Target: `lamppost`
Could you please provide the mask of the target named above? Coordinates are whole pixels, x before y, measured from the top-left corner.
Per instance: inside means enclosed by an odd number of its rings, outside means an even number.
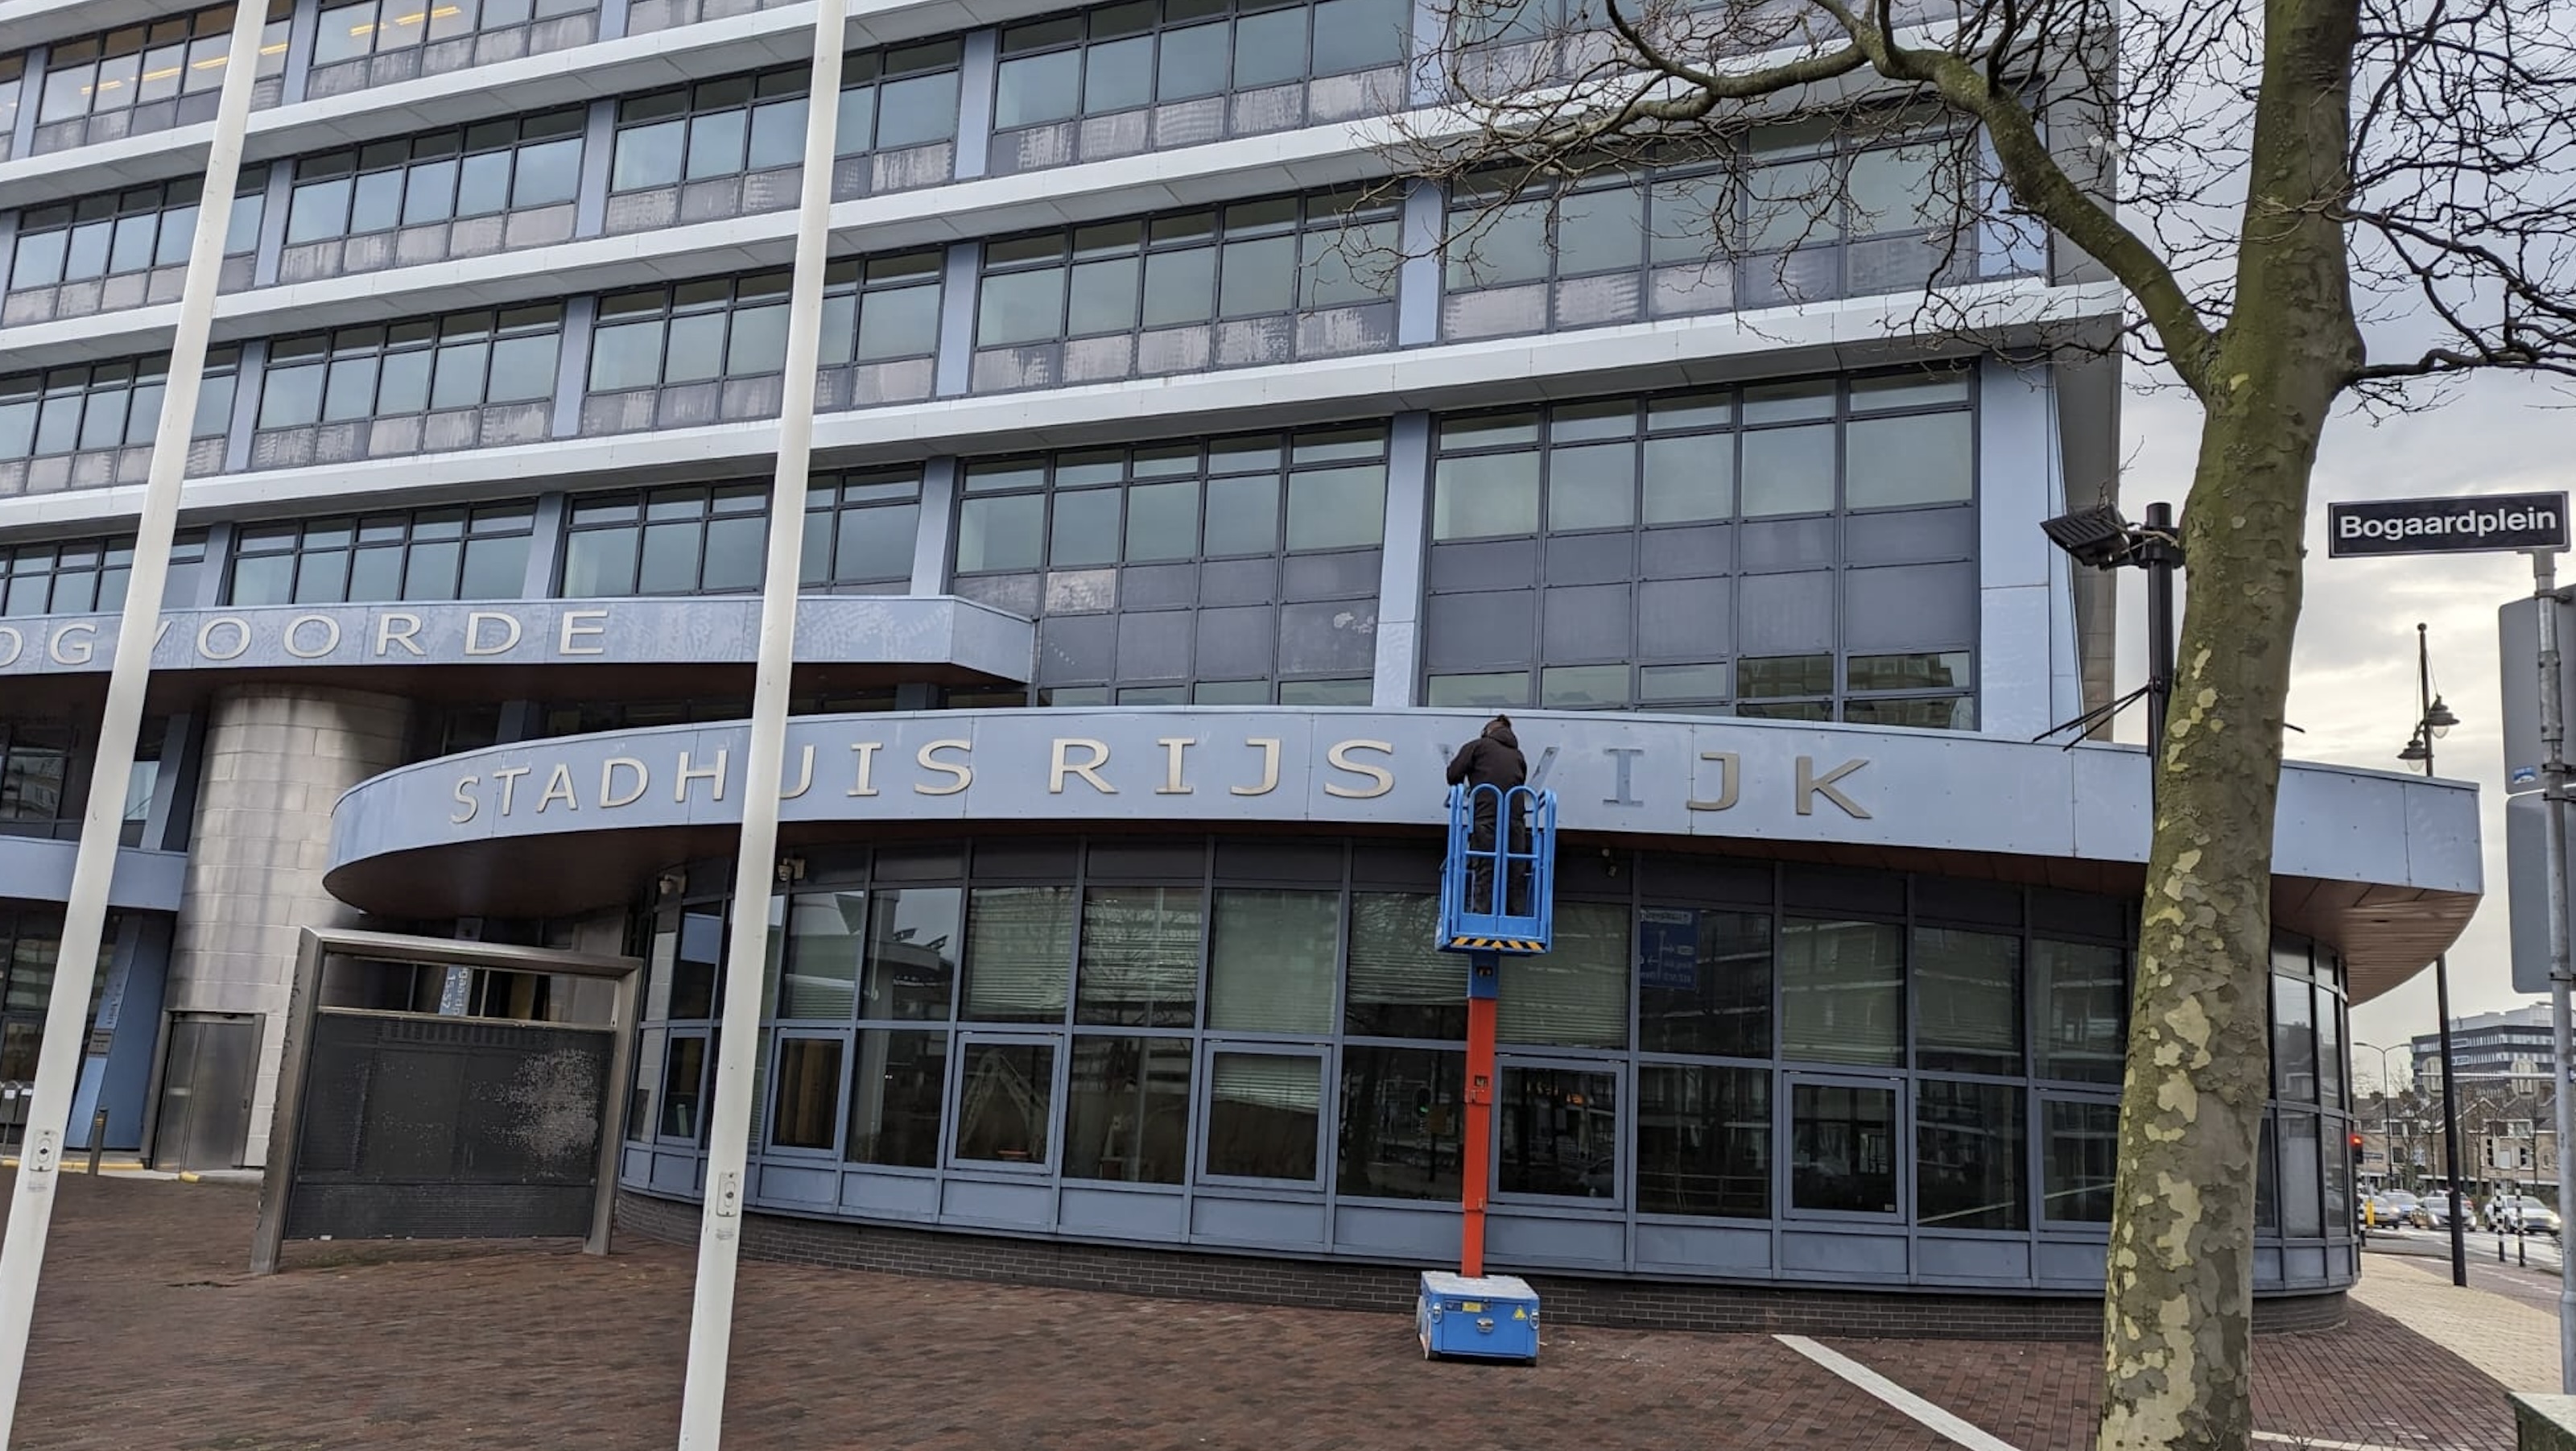
[[[2383,1190],[2389,1187],[2396,1177],[2397,1159],[2393,1090],[2388,1067],[2388,1054],[2395,1050],[2355,1040],[2352,1046],[2357,1049],[2366,1049],[2379,1053],[2381,1062],[2380,1089],[2383,1102],[2383,1129],[2384,1151],[2388,1166],[2384,1175]]]
[[[2436,955],[2435,968],[2441,1074],[2441,1111],[2449,1165],[2450,1228],[2454,1285],[2467,1286],[2465,1236],[2459,1180],[2462,1167],[2456,1102],[2451,1017],[2447,975],[2447,953]],[[2428,779],[2434,775],[2433,742],[2459,723],[2457,718],[2431,688],[2427,626],[2419,621],[2419,714],[2411,739],[2399,755],[2400,761],[2420,762]]]

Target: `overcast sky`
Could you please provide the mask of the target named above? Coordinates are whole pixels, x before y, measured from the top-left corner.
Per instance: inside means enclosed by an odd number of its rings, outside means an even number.
[[[2518,553],[2355,561],[2326,558],[2324,522],[2327,501],[2568,489],[2576,469],[2576,401],[2564,388],[2501,375],[2469,382],[2433,408],[2376,424],[2352,407],[2340,412],[2326,435],[2312,491],[2305,602],[2300,620],[2287,718],[2305,731],[2288,736],[2289,757],[2378,770],[2417,769],[2396,761],[2417,717],[2415,623],[2429,624],[2435,686],[2462,722],[2435,745],[2437,774],[2480,786],[2487,897],[2450,960],[2454,1016],[2537,1002],[2512,991],[2506,922],[2497,607],[2532,588],[2529,558]],[[2177,392],[2132,393],[2124,399],[2124,510],[2135,520],[2149,501],[2181,502],[2188,488],[2198,435],[2197,405]],[[2351,1014],[2354,1040],[2394,1048],[2393,1068],[2410,1036],[2436,1026],[2433,973],[2429,970]],[[2124,691],[2144,679],[2143,574],[2122,570],[2119,684]],[[2380,1055],[2355,1049],[2356,1081],[2376,1084]],[[2120,722],[2120,739],[2143,740],[2142,708],[2133,707]]]

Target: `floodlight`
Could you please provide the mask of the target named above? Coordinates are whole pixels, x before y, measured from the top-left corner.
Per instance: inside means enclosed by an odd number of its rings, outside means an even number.
[[[2080,563],[2097,568],[2113,568],[2124,562],[2135,544],[2131,529],[2115,505],[2106,504],[2075,511],[2043,522],[2042,529],[2057,546]]]

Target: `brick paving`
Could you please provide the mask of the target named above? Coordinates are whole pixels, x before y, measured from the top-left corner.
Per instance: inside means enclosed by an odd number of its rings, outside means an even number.
[[[2556,1314],[2485,1288],[2453,1286],[2445,1263],[2374,1254],[2364,1258],[2364,1272],[2351,1298],[2401,1322],[2415,1332],[2448,1348],[2510,1390],[2554,1395],[2561,1390],[2560,1351]]]
[[[2515,1439],[2506,1390],[2469,1363],[2358,1302],[2341,1330],[2257,1337],[2254,1348],[2254,1419],[2257,1432],[2412,1451],[2508,1451]],[[1967,1344],[1881,1340],[1833,1342],[1835,1348],[2023,1451],[2079,1451],[2088,1446],[2099,1403],[2099,1347],[2080,1343]]]
[[[1670,1447],[1933,1451],[1950,1445],[1767,1337],[1551,1327],[1538,1369],[1422,1364],[1402,1316],[1200,1302],[749,1263],[742,1269],[727,1447],[876,1448],[1359,1451],[1461,1441],[1580,1451]],[[568,1450],[670,1446],[676,1423],[693,1257],[688,1249],[628,1236],[606,1260],[554,1246],[291,1244],[287,1274],[255,1281],[243,1273],[256,1197],[246,1188],[65,1177],[31,1354],[17,1445],[35,1451],[276,1451],[538,1447]],[[2258,1348],[2259,1425],[2396,1448],[2509,1446],[2500,1390],[2470,1367],[2359,1308],[2351,1330],[2266,1338]],[[2094,1350],[2080,1344],[1839,1341],[1837,1347],[2027,1451],[2082,1447],[2090,1420]]]

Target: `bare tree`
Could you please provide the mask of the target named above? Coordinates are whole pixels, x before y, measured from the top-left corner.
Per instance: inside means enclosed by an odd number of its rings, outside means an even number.
[[[2191,586],[2163,752],[2136,972],[2104,1321],[2105,1393],[2099,1448],[2245,1448],[2250,1438],[2249,1351],[2256,1146],[2266,1096],[2269,875],[2291,644],[2301,598],[2303,529],[2318,441],[2341,403],[2405,407],[2453,376],[2496,367],[2576,376],[2576,22],[2549,0],[1453,0],[1437,64],[1447,103],[1399,122],[1398,168],[1469,198],[1452,213],[1447,265],[1471,277],[1479,247],[1542,209],[1559,229],[1607,174],[1632,176],[1650,231],[1679,235],[1738,308],[1800,300],[1800,241],[1885,203],[1855,132],[1915,150],[1914,286],[1935,313],[1980,290],[1997,228],[2045,229],[2058,278],[2105,277],[2125,294],[2124,345],[2198,400],[2204,424],[2183,527]]]

